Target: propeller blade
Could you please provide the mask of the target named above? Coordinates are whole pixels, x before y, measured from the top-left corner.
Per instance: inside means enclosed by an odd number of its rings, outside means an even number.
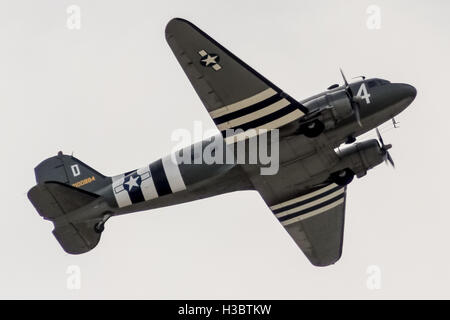
[[[378,139],[380,142],[382,148],[384,149],[384,142],[380,132],[378,128],[376,128],[376,132],[378,137]]]
[[[395,168],[395,164],[389,152],[386,151],[387,159],[392,166],[394,168]]]
[[[362,125],[360,115],[360,106],[357,97],[355,97],[351,88],[346,78],[342,69],[340,67],[340,71],[344,81],[345,85],[345,89],[346,91],[355,114],[356,120],[359,126],[362,127]]]
[[[376,128],[376,131],[381,149],[384,153],[384,159],[386,164],[390,163],[391,164],[393,168],[395,168],[395,164],[393,160],[393,159],[388,151],[388,150],[392,148],[392,146],[391,144],[385,145],[382,137],[380,132],[378,128]]]
[[[356,119],[359,126],[362,127],[362,125],[360,117],[360,112],[359,105],[358,103],[354,103],[354,110]]]
[[[350,100],[355,103],[358,103],[356,97],[354,95],[352,90],[350,86],[348,85],[346,89],[350,97]]]
[[[344,74],[342,69],[340,67],[340,71],[344,81],[346,87],[348,87],[348,82]]]

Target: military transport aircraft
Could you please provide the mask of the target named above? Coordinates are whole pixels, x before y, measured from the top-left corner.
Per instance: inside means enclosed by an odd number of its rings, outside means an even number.
[[[165,31],[167,42],[220,132],[225,146],[257,138],[260,132],[278,132],[279,168],[276,174],[264,175],[260,173],[261,164],[227,164],[182,163],[179,155],[192,150],[196,145],[185,147],[177,156],[170,155],[155,161],[145,167],[112,177],[106,177],[74,157],[61,153],[42,162],[35,169],[37,184],[28,193],[28,197],[41,216],[54,224],[53,234],[67,253],[80,254],[93,249],[98,243],[106,221],[113,216],[172,205],[242,190],[256,190],[282,225],[312,263],[317,266],[325,266],[335,263],[342,254],[344,219],[347,186],[355,176],[362,177],[372,168],[384,162],[395,164],[387,151],[392,145],[385,145],[377,130],[379,140],[356,142],[356,137],[375,128],[403,111],[416,98],[416,89],[412,86],[376,78],[368,79],[364,77],[349,83],[341,70],[344,85],[331,85],[326,91],[301,101],[297,101],[253,69],[193,24],[183,19],[175,18],[168,23]],[[204,146],[207,141],[202,141],[199,145]]]

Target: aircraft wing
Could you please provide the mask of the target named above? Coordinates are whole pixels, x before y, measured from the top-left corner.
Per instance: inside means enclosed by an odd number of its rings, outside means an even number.
[[[325,266],[336,263],[341,256],[342,252],[344,225],[346,193],[346,187],[342,187],[335,184],[327,184],[304,192],[291,199],[286,199],[278,203],[268,205],[279,221],[308,258],[314,266]]]
[[[279,128],[302,117],[308,111],[305,107],[284,92],[229,51],[193,24],[183,19],[175,18],[170,21],[166,27],[166,39],[176,57],[207,110],[224,137],[227,129],[241,129],[245,132],[250,129],[272,129]]]

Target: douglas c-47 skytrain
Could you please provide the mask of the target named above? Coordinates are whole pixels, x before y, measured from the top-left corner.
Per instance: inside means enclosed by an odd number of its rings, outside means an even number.
[[[317,266],[325,266],[335,263],[342,254],[344,220],[347,186],[355,176],[362,177],[372,168],[384,162],[394,163],[388,151],[391,146],[384,143],[378,131],[378,140],[356,142],[355,138],[391,119],[410,105],[416,97],[416,89],[410,85],[375,78],[369,79],[363,78],[349,84],[343,73],[344,85],[332,85],[326,91],[301,101],[295,100],[190,22],[177,18],[169,22],[165,31],[167,42],[220,132],[217,136],[190,146],[153,162],[145,167],[112,177],[105,176],[73,157],[61,153],[42,162],[35,169],[37,184],[28,193],[28,197],[41,216],[54,224],[53,234],[67,253],[80,254],[92,250],[98,243],[106,222],[110,217],[177,204],[242,190],[256,190],[275,216],[312,263]],[[279,165],[273,174],[262,174],[264,164],[259,161],[227,161],[212,163],[197,161],[202,155],[195,151],[207,149],[212,140],[228,154],[235,145],[243,144],[244,157],[251,158],[251,142],[262,139],[263,135],[272,154],[276,151]],[[232,153],[233,160],[240,155]],[[183,161],[187,158],[195,161]]]

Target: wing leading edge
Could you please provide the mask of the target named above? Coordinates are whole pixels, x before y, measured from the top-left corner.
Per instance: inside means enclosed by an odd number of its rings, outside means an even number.
[[[259,129],[267,130],[279,128],[302,117],[306,113],[307,109],[237,57],[193,24],[183,19],[175,18],[170,21],[166,28],[166,39],[180,64],[213,120],[224,137],[231,136],[227,130],[233,130],[242,129],[241,134],[236,133],[237,142]]]

